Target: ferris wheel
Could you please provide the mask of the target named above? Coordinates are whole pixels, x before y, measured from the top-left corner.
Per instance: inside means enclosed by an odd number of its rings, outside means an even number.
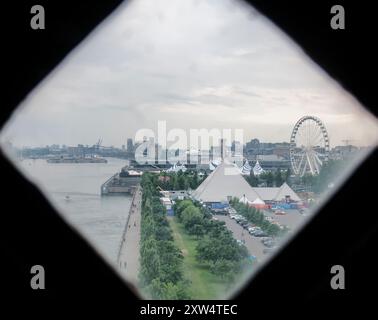
[[[329,139],[327,131],[322,121],[318,118],[314,116],[304,116],[298,120],[293,129],[290,141],[290,159],[292,168],[295,174],[299,176],[303,176],[306,174],[314,175],[319,174],[321,168],[324,163],[328,161],[329,153]]]

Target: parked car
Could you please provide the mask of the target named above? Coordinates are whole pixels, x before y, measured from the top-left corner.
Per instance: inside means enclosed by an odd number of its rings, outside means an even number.
[[[265,220],[270,221],[268,222],[273,222],[273,218],[270,216],[265,216]]]
[[[264,242],[264,245],[269,248],[271,248],[275,246],[277,244],[273,241],[266,241],[268,242]]]
[[[249,227],[251,227],[251,224],[247,222],[246,224],[242,224],[243,228],[247,230],[248,230]]]
[[[240,224],[248,222],[247,221],[244,217],[238,220],[236,221]]]
[[[268,236],[264,231],[260,230],[256,231],[251,234],[256,237],[264,237]]]
[[[285,215],[286,213],[284,210],[280,209],[276,210],[274,213],[277,215]]]
[[[263,243],[267,241],[271,241],[274,239],[271,237],[263,237],[261,240],[262,244]]]
[[[237,213],[237,211],[231,207],[229,207],[228,210],[227,210],[230,215],[236,215]]]
[[[259,227],[250,227],[248,230],[250,234],[252,234],[257,231],[261,231],[261,228]]]
[[[273,248],[264,248],[263,251],[264,254],[266,254],[271,252],[275,249]]]
[[[300,208],[299,210],[300,214],[304,215],[302,216],[307,216],[309,212],[310,211],[306,208]]]
[[[266,238],[261,241],[266,247],[270,248],[274,246],[275,246],[276,243],[275,242],[273,239],[268,237],[269,238]]]

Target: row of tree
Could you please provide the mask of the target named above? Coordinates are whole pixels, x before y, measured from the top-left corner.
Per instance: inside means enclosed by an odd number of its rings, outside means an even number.
[[[183,263],[183,257],[179,248],[175,245],[171,229],[166,217],[166,210],[159,200],[159,194],[156,188],[156,175],[149,173],[144,173],[142,177],[141,184],[143,190],[141,220],[140,260],[141,267],[139,273],[139,279],[143,291],[153,299],[190,299],[187,288],[188,286],[188,280],[184,279],[182,267]]]
[[[233,198],[230,203],[233,208],[237,211],[237,213],[243,216],[251,223],[259,227],[270,236],[275,237],[280,237],[284,235],[288,230],[285,226],[282,230],[282,228],[275,224],[270,222],[265,219],[265,215],[259,210],[253,207],[247,205],[241,202],[240,202],[238,198]]]
[[[170,173],[164,172],[160,174],[158,180],[157,178],[157,183],[162,189],[167,190],[181,190],[196,189],[202,181],[206,178],[206,174],[202,177],[199,176],[196,170],[188,170],[184,172],[181,170],[176,173]]]
[[[232,232],[227,229],[224,222],[213,220],[211,215],[206,208],[191,200],[183,200],[175,204],[175,214],[180,223],[183,225],[187,233],[194,236],[199,240],[196,249],[196,258],[201,264],[209,269],[209,271],[230,283],[234,280],[236,276],[241,274],[243,269],[247,264],[248,251],[244,245],[239,245],[232,235]]]
[[[289,167],[286,171],[282,171],[278,169],[274,172],[270,171],[266,172],[264,172],[259,175],[258,176],[253,173],[252,169],[249,175],[245,177],[248,183],[253,187],[257,187],[262,184],[266,185],[268,187],[279,187],[285,182],[289,184],[290,186],[290,177],[291,173]]]

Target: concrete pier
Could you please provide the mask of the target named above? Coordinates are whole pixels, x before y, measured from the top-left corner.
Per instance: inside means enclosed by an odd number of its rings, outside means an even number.
[[[135,284],[139,283],[138,282],[138,275],[140,264],[139,260],[140,252],[140,237],[141,215],[141,211],[142,191],[140,185],[138,185],[133,196],[128,217],[122,238],[117,261],[119,267],[122,273],[124,273],[127,279]]]

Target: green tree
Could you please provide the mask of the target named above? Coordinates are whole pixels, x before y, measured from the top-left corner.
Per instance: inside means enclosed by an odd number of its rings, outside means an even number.
[[[160,196],[158,190],[159,181],[156,174],[144,173],[141,180],[143,191],[142,199],[140,253],[140,263],[139,278],[142,286],[142,290],[154,299],[166,299],[170,298],[181,299],[185,299],[190,298],[186,288],[182,283],[187,283],[183,275],[182,267],[183,257],[181,252],[173,241],[172,233],[165,213],[165,209],[159,201]],[[188,205],[193,205],[190,201]]]
[[[275,173],[274,179],[275,185],[276,187],[280,187],[283,184],[284,180],[282,176],[281,171],[280,169],[277,169]]]
[[[191,230],[191,234],[195,235],[197,238],[198,239],[204,235],[204,228],[202,224],[197,224],[193,225]]]
[[[174,208],[175,212],[177,218],[181,221],[181,214],[188,206],[192,206],[193,204],[191,200],[183,200],[176,203]]]
[[[271,171],[269,171],[266,175],[266,179],[267,187],[273,187],[274,179],[274,177]]]
[[[185,177],[182,175],[178,175],[177,178],[177,188],[175,188],[175,190],[179,190],[184,189],[185,181]]]
[[[175,174],[172,175],[172,180],[171,184],[172,190],[179,190],[180,188],[180,186],[179,177]]]
[[[144,283],[150,283],[160,272],[160,259],[156,240],[150,237],[142,242],[141,249],[141,272],[142,278]]]
[[[290,168],[291,167],[287,168],[286,173],[285,171],[284,181],[288,184],[290,185],[291,184],[291,180],[290,175],[291,177],[291,172]]]
[[[194,171],[194,173],[190,180],[190,188],[194,190],[195,189],[198,187],[198,176],[197,171]]]
[[[228,282],[230,282],[234,280],[238,266],[237,262],[232,261],[224,259],[220,259],[215,261],[210,264],[210,271]]]
[[[191,234],[192,232],[192,227],[196,224],[202,224],[203,215],[201,211],[196,207],[192,205],[186,208],[181,214],[181,220],[186,230],[188,230]]]
[[[254,174],[253,170],[251,170],[249,175],[248,180],[247,180],[252,187],[258,187],[259,181],[258,177]]]

